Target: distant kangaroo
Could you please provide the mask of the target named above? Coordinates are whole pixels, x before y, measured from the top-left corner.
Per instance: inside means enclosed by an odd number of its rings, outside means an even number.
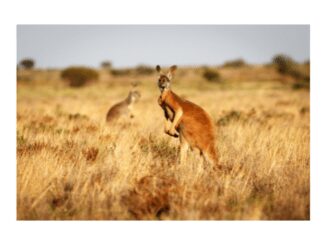
[[[127,98],[120,102],[115,104],[111,107],[107,113],[106,117],[106,121],[109,122],[117,121],[119,118],[128,116],[131,118],[135,117],[134,116],[133,111],[133,104],[137,102],[140,98],[141,96],[140,92],[136,91],[130,91],[127,97]]]
[[[157,65],[156,69],[159,74],[158,81],[158,86],[161,92],[158,102],[162,108],[166,119],[165,126],[165,133],[171,136],[180,138],[180,162],[182,163],[186,161],[186,157],[189,145],[191,149],[199,149],[200,154],[203,158],[214,166],[219,168],[218,161],[218,154],[215,147],[215,128],[212,120],[208,114],[199,106],[191,102],[181,98],[171,90],[170,86],[173,74],[177,68],[175,65],[171,66],[167,74],[163,74],[159,65]]]

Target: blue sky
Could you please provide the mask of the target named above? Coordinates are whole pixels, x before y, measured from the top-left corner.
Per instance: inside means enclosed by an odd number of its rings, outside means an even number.
[[[141,64],[154,65],[158,64],[165,65],[176,64],[180,66],[185,65],[218,65],[232,59],[243,58],[248,62],[256,64],[269,62],[275,54],[282,53],[289,55],[296,60],[301,62],[310,58],[310,25],[17,25],[17,61],[27,57],[34,58],[37,67],[46,68],[61,68],[73,65],[84,65],[94,67],[98,67],[103,60],[111,60],[114,67],[127,67]]]

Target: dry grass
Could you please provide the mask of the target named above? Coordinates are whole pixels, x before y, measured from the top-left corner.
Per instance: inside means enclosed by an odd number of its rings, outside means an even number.
[[[212,116],[218,127],[218,145],[221,163],[227,167],[228,171],[216,173],[208,166],[198,164],[198,156],[190,151],[188,164],[182,165],[178,164],[178,140],[163,134],[163,113],[157,103],[159,92],[154,85],[155,75],[144,78],[140,77],[142,98],[135,108],[136,117],[130,122],[124,122],[110,127],[105,124],[105,115],[108,107],[126,96],[129,87],[119,83],[111,78],[110,82],[104,80],[98,84],[75,90],[54,83],[18,83],[17,95],[17,219],[23,220],[46,219],[97,219],[184,219],[188,220],[207,219],[286,219],[305,220],[310,218],[310,155],[309,148],[310,134],[309,91],[301,90],[295,91],[280,83],[261,81],[228,85],[222,84],[190,83],[186,81],[191,76],[184,71],[175,85],[175,91],[205,108]]]

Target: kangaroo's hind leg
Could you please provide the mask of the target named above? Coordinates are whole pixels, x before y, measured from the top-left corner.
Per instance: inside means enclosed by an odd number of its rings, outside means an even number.
[[[180,164],[184,164],[185,163],[187,159],[187,155],[189,147],[189,144],[181,134],[180,139]]]
[[[203,156],[206,162],[208,162],[213,168],[213,169],[217,170],[221,170],[221,165],[220,167],[218,153],[213,145],[209,147],[208,148],[207,150],[203,152]]]

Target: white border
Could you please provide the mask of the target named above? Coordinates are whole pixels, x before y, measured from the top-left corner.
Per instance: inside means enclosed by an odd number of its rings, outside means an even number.
[[[325,74],[325,26],[321,23],[326,23],[322,1],[289,1],[279,0],[267,1],[255,0],[237,1],[233,0],[223,1],[174,1],[170,0],[160,1],[146,1],[142,0],[132,1],[121,0],[117,2],[95,0],[91,1],[65,1],[61,0],[51,1],[31,0],[29,1],[7,1],[1,4],[1,31],[0,58],[2,92],[1,99],[2,110],[1,129],[1,161],[0,168],[1,203],[0,212],[1,228],[0,243],[41,244],[75,244],[120,243],[163,244],[178,243],[211,244],[217,242],[224,244],[307,244],[311,243],[324,244],[326,240],[323,231],[325,226],[325,167],[326,163],[325,154],[325,104],[326,83]],[[16,221],[16,205],[15,201],[16,185],[15,179],[16,173],[16,153],[15,149],[16,115],[15,69],[16,65],[16,24],[31,24],[193,24],[311,24],[311,60],[312,70],[311,111],[312,118],[311,135],[311,221],[279,222],[239,222],[235,221],[195,222],[42,222],[26,222]]]

